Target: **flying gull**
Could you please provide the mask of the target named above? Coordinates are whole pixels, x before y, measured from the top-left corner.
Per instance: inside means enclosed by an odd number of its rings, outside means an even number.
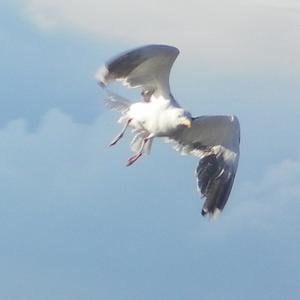
[[[132,128],[135,134],[130,146],[135,154],[128,159],[127,166],[131,165],[144,154],[149,154],[153,139],[157,137],[163,137],[167,140],[175,143],[175,149],[184,154],[192,154],[200,159],[196,172],[198,189],[205,200],[202,210],[202,216],[208,214],[212,216],[222,211],[227,201],[232,188],[239,160],[240,126],[236,116],[208,116],[192,117],[191,113],[185,110],[180,106],[171,93],[169,83],[170,70],[179,52],[177,48],[165,45],[147,45],[126,52],[110,60],[96,74],[97,82],[107,91],[108,96],[105,100],[108,107],[121,113],[119,122],[123,124],[123,129],[113,140],[110,145],[115,145],[122,137],[128,127]],[[142,89],[140,102],[132,102],[109,90],[107,86],[114,81],[119,81],[127,87]]]

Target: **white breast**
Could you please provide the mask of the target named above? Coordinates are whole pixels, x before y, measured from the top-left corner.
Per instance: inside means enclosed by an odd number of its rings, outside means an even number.
[[[128,116],[133,120],[131,125],[137,129],[144,130],[148,131],[148,132],[158,136],[162,135],[168,128],[168,113],[169,105],[167,101],[161,102],[163,101],[153,101],[149,102],[140,102],[132,104],[128,112]]]

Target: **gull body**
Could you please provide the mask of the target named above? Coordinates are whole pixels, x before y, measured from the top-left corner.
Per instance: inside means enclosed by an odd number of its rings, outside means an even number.
[[[190,112],[183,109],[177,102],[171,93],[169,83],[169,76],[171,68],[180,51],[176,47],[164,45],[147,45],[126,52],[110,60],[96,73],[96,78],[100,86],[104,88],[108,95],[105,100],[108,107],[121,113],[119,122],[125,124],[122,130],[109,145],[115,145],[122,137],[127,128],[131,127],[135,135],[131,143],[131,148],[135,153],[128,161],[128,166],[133,164],[141,156],[150,152],[153,138],[164,137],[173,142],[176,150],[183,154],[192,154],[200,159],[196,171],[198,189],[205,199],[202,209],[202,215],[215,215],[222,211],[229,197],[233,184],[239,160],[240,126],[236,116],[208,116],[192,117]],[[139,102],[132,102],[109,90],[108,85],[115,81],[121,81],[126,87],[142,89],[141,98]]]
[[[171,100],[164,99],[164,101],[157,100],[153,95],[149,102],[138,102],[131,105],[127,114],[128,119],[132,119],[131,126],[139,130],[145,130],[154,137],[167,137],[171,135],[179,126],[189,126],[191,117],[190,113],[179,107],[173,105]]]

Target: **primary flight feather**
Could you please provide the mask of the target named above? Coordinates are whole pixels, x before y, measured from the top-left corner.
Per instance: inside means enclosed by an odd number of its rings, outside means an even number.
[[[163,137],[175,143],[175,148],[182,153],[188,153],[200,158],[196,173],[199,191],[205,199],[201,215],[214,215],[223,210],[231,191],[237,168],[239,159],[240,128],[238,119],[234,116],[210,116],[192,117],[191,113],[185,110],[177,103],[170,90],[169,81],[170,70],[179,52],[177,48],[165,45],[147,45],[126,52],[110,60],[97,73],[96,77],[99,84],[107,90],[106,105],[112,109],[119,111],[122,115],[119,121],[124,124],[122,131],[109,145],[115,145],[122,137],[127,128],[131,127],[135,134],[130,147],[136,153],[128,161],[128,167],[144,154],[149,153],[153,139],[157,137]],[[126,86],[132,88],[140,88],[142,96],[140,102],[132,102],[107,89],[108,85],[115,81],[119,81]]]

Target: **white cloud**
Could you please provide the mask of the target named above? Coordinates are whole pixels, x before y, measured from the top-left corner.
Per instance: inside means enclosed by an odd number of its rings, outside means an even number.
[[[136,0],[119,1],[115,0],[110,1],[82,0],[71,1],[55,0],[25,0],[27,13],[43,29],[54,29],[64,28],[76,30],[82,30],[93,34],[97,37],[122,41],[133,46],[145,43],[168,43],[176,45],[181,49],[186,61],[187,57],[191,57],[203,66],[207,64],[212,68],[241,70],[255,68],[265,69],[272,68],[279,70],[300,68],[300,38],[299,4],[294,1],[245,1],[241,2],[229,0],[223,1],[190,0],[186,1],[172,1],[166,0],[141,2]]]
[[[50,111],[45,115],[41,124],[34,132],[29,132],[24,121],[20,120],[12,121],[4,128],[0,130],[0,159],[1,169],[0,174],[2,195],[4,199],[13,199],[17,202],[28,202],[28,207],[35,209],[35,206],[63,205],[67,202],[82,198],[89,198],[91,194],[97,190],[99,185],[99,178],[103,178],[107,170],[104,165],[106,152],[101,150],[106,144],[105,140],[107,131],[104,117],[91,125],[87,125],[74,122],[70,117],[55,109]]]

